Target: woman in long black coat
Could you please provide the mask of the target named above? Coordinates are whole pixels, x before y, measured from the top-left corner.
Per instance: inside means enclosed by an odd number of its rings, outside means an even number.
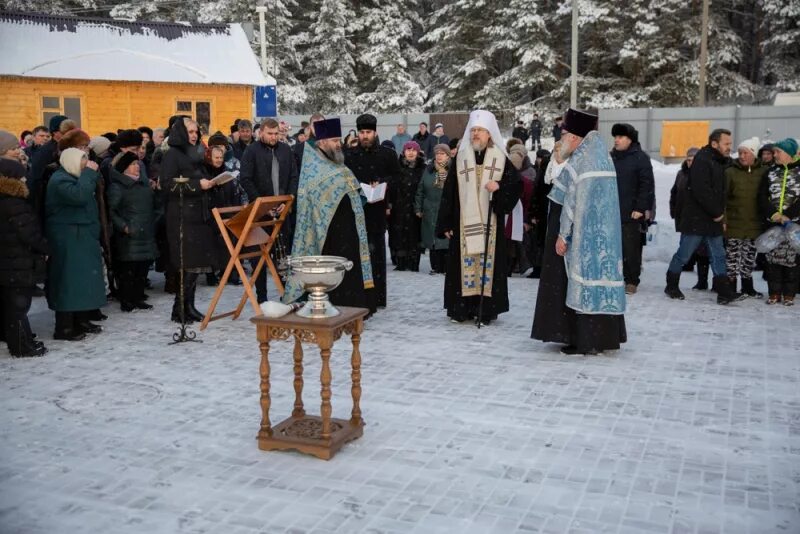
[[[44,282],[46,269],[45,257],[48,252],[48,244],[42,235],[40,223],[35,216],[33,206],[28,202],[29,191],[24,182],[25,168],[18,161],[0,157],[0,298],[2,302],[0,313],[2,320],[1,330],[10,352],[14,357],[42,356],[46,350],[41,342],[34,341],[27,315],[30,308],[35,283]]]
[[[418,272],[420,257],[420,220],[416,214],[415,206],[416,192],[425,168],[425,162],[419,146],[415,141],[409,141],[404,146],[399,162],[400,171],[395,182],[389,184],[388,198],[391,212],[389,229],[391,241],[397,262],[395,270]]]
[[[195,293],[198,274],[210,273],[221,268],[222,255],[210,210],[212,206],[208,193],[213,186],[204,163],[205,150],[199,142],[199,132],[197,123],[189,119],[177,120],[171,128],[168,140],[169,149],[164,154],[160,170],[160,188],[167,194],[166,225],[171,267],[178,272],[181,267],[181,246],[180,233],[181,221],[180,188],[174,179],[182,176],[189,179],[183,186],[183,242],[184,298],[181,302],[181,291],[177,291],[172,312],[172,321],[180,322],[184,313],[186,322],[201,321],[204,315],[195,308]]]

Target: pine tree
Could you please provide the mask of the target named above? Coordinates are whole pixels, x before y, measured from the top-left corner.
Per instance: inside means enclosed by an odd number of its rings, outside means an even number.
[[[355,108],[354,98],[356,79],[353,69],[355,62],[353,58],[354,47],[346,32],[347,24],[354,16],[349,0],[322,0],[317,18],[308,30],[308,48],[302,52],[302,59],[307,77],[306,84],[307,98],[305,108],[313,112],[332,113],[347,112]]]
[[[364,43],[357,50],[358,60],[363,66],[358,84],[360,93],[356,99],[359,109],[383,113],[400,113],[420,111],[427,95],[419,82],[421,69],[420,56],[412,41],[414,24],[419,24],[420,20],[414,16],[417,0],[400,0],[390,3],[386,3],[375,0],[363,8],[358,19],[358,27],[363,29],[364,39],[356,39],[357,44]]]
[[[759,78],[779,91],[800,91],[800,55],[797,50],[800,39],[800,0],[761,0],[764,16],[761,35],[765,39],[760,43],[764,59]]]

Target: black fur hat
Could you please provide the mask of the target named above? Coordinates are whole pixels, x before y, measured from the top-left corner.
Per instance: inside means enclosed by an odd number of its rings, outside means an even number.
[[[617,123],[613,125],[611,132],[613,136],[625,136],[629,138],[634,143],[638,143],[638,132],[631,124],[623,123]]]

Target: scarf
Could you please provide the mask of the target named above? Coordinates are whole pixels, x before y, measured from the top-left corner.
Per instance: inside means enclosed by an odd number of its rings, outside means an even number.
[[[435,173],[434,187],[439,189],[443,189],[449,170],[450,162],[449,160],[444,164],[439,164],[438,162],[434,162],[434,175]]]

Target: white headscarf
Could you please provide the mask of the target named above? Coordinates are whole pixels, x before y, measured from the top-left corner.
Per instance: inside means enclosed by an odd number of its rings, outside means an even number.
[[[59,161],[61,166],[71,175],[76,177],[80,177],[81,171],[81,163],[82,159],[88,157],[84,151],[76,148],[68,148],[62,152]]]
[[[459,152],[467,150],[472,150],[471,137],[471,130],[475,127],[480,127],[488,130],[494,145],[504,156],[508,157],[505,147],[505,142],[501,134],[494,114],[486,110],[476,110],[470,113],[470,117],[460,144]]]

